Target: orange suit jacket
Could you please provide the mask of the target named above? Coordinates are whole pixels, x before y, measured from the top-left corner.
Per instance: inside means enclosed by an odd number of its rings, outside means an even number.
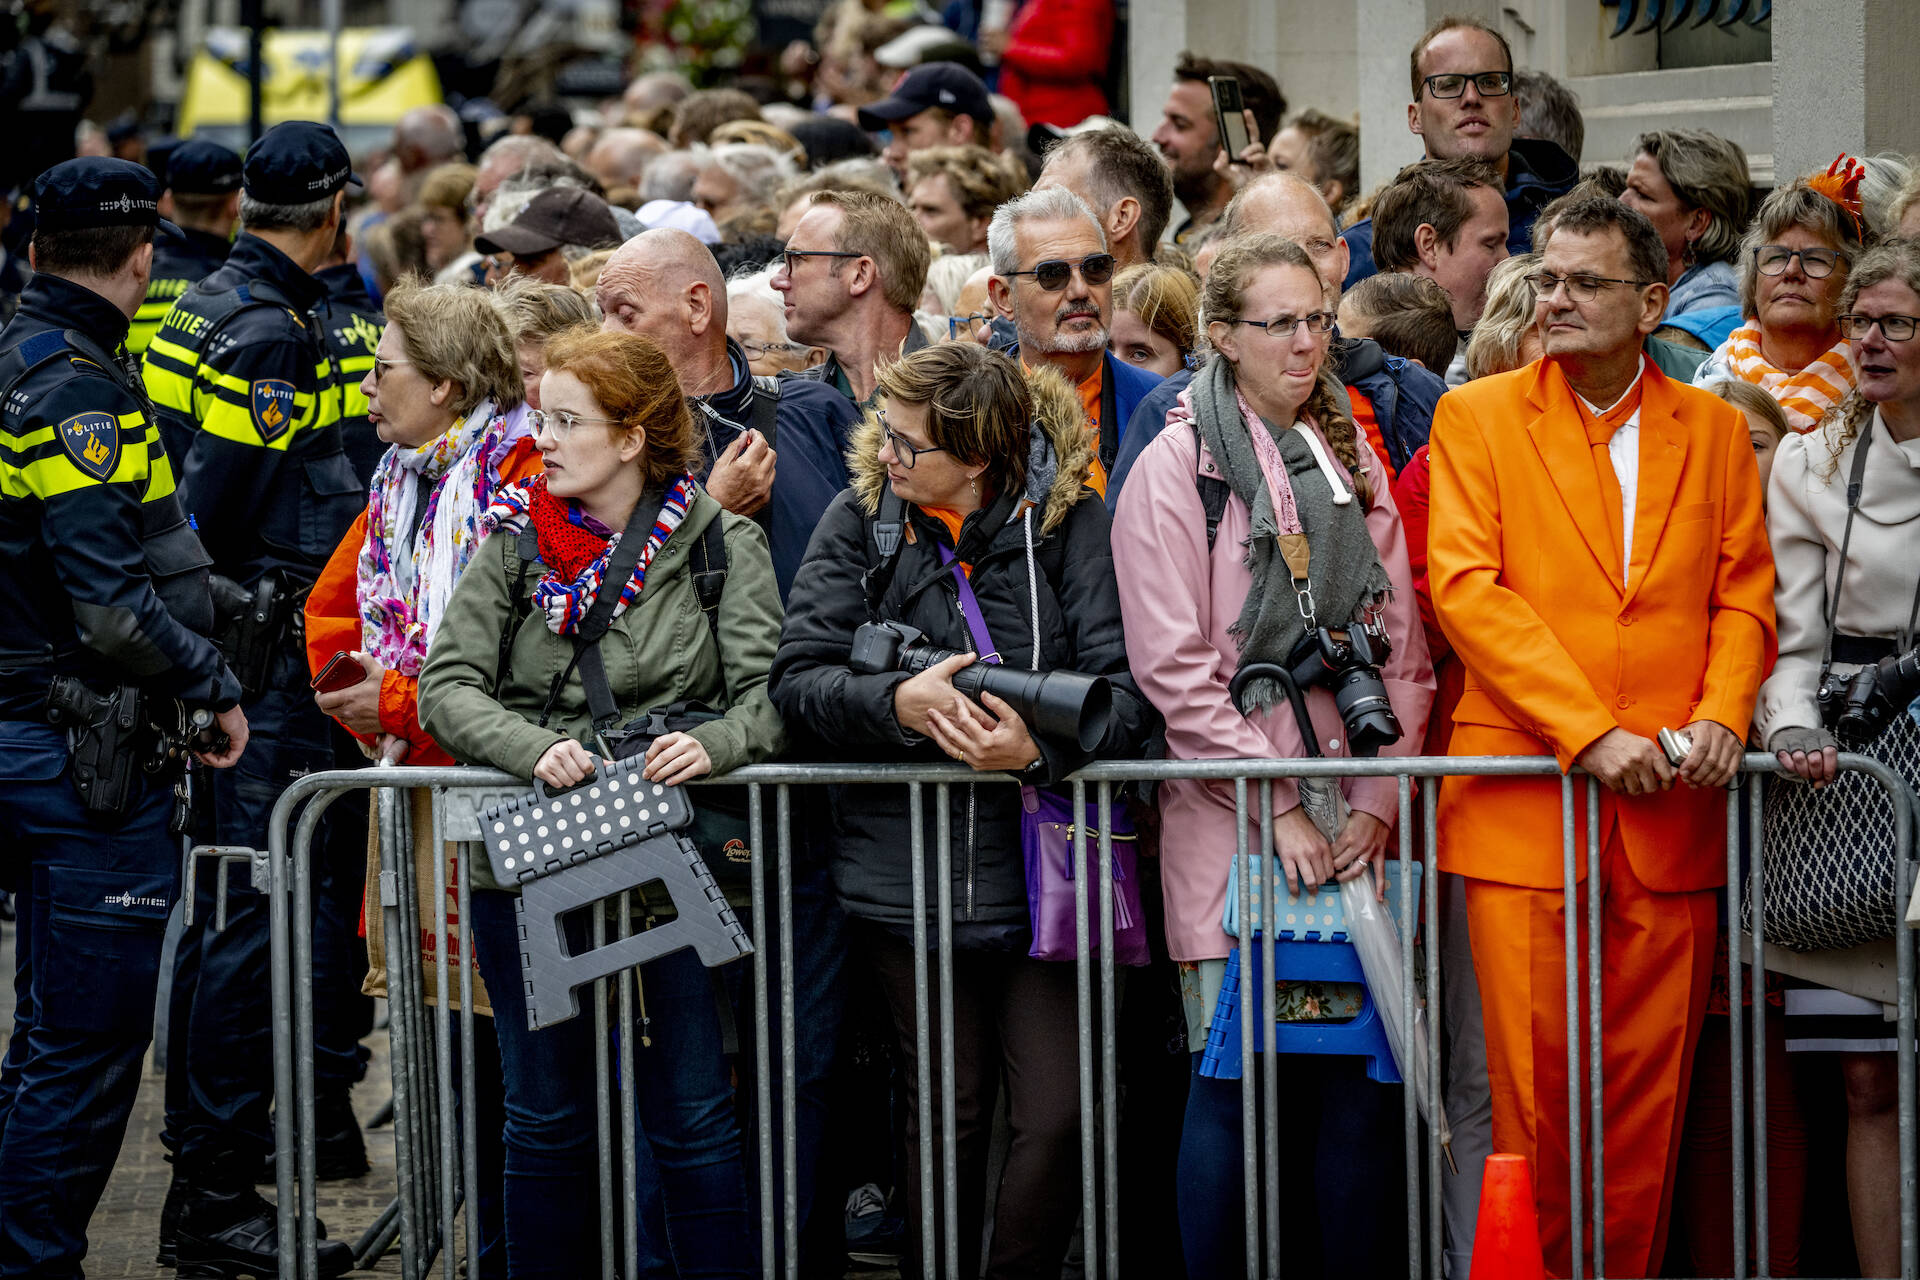
[[[1451,390],[1438,403],[1431,434],[1430,581],[1437,618],[1467,670],[1449,749],[1451,755],[1553,754],[1563,772],[1593,742],[1617,726],[1649,738],[1700,718],[1719,722],[1745,741],[1757,688],[1776,656],[1772,566],[1757,468],[1742,414],[1710,393],[1674,382],[1648,363],[1640,413],[1640,462],[1629,582],[1626,587],[1577,399],[1554,361],[1547,360]],[[1563,832],[1558,780],[1455,778],[1445,782],[1438,811],[1441,869],[1522,888],[1558,888],[1562,882]],[[1626,798],[1602,789],[1602,842],[1617,828],[1632,871],[1649,889],[1689,892],[1724,884],[1726,794],[1676,785],[1666,793]],[[1583,784],[1577,829],[1584,876],[1586,824]]]

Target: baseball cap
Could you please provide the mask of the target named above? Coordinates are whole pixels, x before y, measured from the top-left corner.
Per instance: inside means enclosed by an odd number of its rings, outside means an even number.
[[[240,188],[242,181],[242,158],[232,150],[215,142],[197,139],[178,144],[168,154],[165,169],[166,186],[176,192],[194,194],[225,194]]]
[[[353,173],[348,152],[330,126],[310,121],[289,121],[271,127],[247,150],[243,164],[243,185],[246,195],[263,203],[281,206],[307,204],[330,196],[349,184],[362,185],[360,177]]]
[[[116,226],[151,226],[176,235],[181,233],[172,223],[159,217],[158,205],[161,189],[158,178],[142,164],[109,157],[82,157],[52,166],[35,180],[34,193],[38,223],[45,228],[82,229]]]
[[[552,187],[535,195],[512,223],[475,238],[475,249],[482,254],[508,253],[518,256],[535,256],[567,244],[593,248],[611,247],[621,242],[618,226],[605,200],[580,187]]]
[[[647,229],[671,228],[686,231],[705,244],[712,245],[720,243],[722,237],[710,215],[692,203],[662,199],[646,203],[637,211],[639,219]]]
[[[968,115],[989,126],[995,117],[985,84],[966,68],[952,62],[930,62],[916,67],[905,74],[886,98],[859,109],[859,123],[871,132],[881,130],[936,106],[953,113]]]

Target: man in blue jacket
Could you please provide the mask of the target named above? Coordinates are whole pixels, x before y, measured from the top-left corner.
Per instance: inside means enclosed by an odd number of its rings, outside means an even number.
[[[1435,25],[1417,43],[1411,56],[1412,100],[1408,108],[1409,130],[1422,139],[1428,159],[1471,158],[1489,161],[1501,175],[1508,212],[1510,254],[1529,252],[1533,222],[1543,206],[1572,188],[1579,178],[1578,164],[1555,143],[1540,139],[1515,139],[1520,120],[1520,103],[1513,91],[1513,60],[1509,43],[1499,31],[1472,19],[1449,16]],[[1343,233],[1351,254],[1344,289],[1375,273],[1371,220],[1362,220]]]
[[[1007,351],[1029,368],[1044,363],[1058,368],[1078,390],[1097,446],[1097,462],[1089,483],[1106,498],[1108,477],[1120,456],[1125,430],[1140,403],[1161,379],[1115,358],[1107,349],[1112,316],[1112,278],[1116,267],[1100,222],[1085,202],[1064,187],[1036,189],[999,207],[988,229],[989,250],[994,272],[988,287],[996,308],[1012,313],[1018,343]]]

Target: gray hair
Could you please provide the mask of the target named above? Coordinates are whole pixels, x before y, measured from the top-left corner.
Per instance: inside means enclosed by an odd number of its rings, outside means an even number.
[[[1739,252],[1741,236],[1749,217],[1752,195],[1748,164],[1744,150],[1728,139],[1702,129],[1680,128],[1645,132],[1635,140],[1634,153],[1649,155],[1682,204],[1707,210],[1710,225],[1693,247],[1700,262],[1732,261]]]
[[[1883,153],[1861,158],[1860,163],[1865,172],[1858,189],[1862,207],[1862,217],[1870,234],[1879,239],[1891,238],[1897,234],[1899,219],[1893,215],[1896,202],[1913,177],[1914,170],[1908,157],[1895,153]]]
[[[240,211],[243,228],[248,231],[285,231],[297,233],[318,232],[326,223],[335,203],[335,194],[317,200],[295,204],[272,204],[255,199],[242,190]]]
[[[1754,250],[1774,241],[1790,228],[1799,227],[1819,237],[1843,256],[1838,268],[1842,285],[1854,262],[1858,260],[1863,248],[1860,232],[1846,209],[1808,184],[1804,177],[1774,190],[1761,204],[1741,244],[1740,308],[1742,317],[1755,316],[1758,268]]]
[[[1029,221],[1059,221],[1082,217],[1093,227],[1104,251],[1106,247],[1105,232],[1098,218],[1081,198],[1063,187],[1051,187],[1031,191],[1000,206],[992,218],[988,232],[989,253],[994,273],[1005,278],[1020,269],[1016,232],[1018,224]]]
[[[689,202],[700,171],[707,162],[704,146],[691,149],[670,151],[656,158],[648,166],[640,182],[639,193],[642,204],[660,200]]]
[[[1512,92],[1520,101],[1521,119],[1515,136],[1553,141],[1577,164],[1581,158],[1586,128],[1578,97],[1570,88],[1547,73],[1534,70],[1519,70],[1512,75]]]
[[[945,315],[953,315],[959,294],[968,280],[983,267],[989,265],[989,255],[977,254],[947,254],[931,261],[924,286],[938,296]]]
[[[784,313],[784,296],[771,287],[771,278],[777,266],[770,266],[736,275],[727,282],[726,289],[729,316],[734,315],[740,304],[764,304],[770,308],[779,341],[789,341]]]
[[[796,175],[791,159],[771,147],[754,143],[727,143],[711,148],[702,167],[719,167],[740,187],[743,200],[752,205],[771,207],[775,191]]]

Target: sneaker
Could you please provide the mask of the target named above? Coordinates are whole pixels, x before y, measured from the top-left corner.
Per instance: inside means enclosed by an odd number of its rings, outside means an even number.
[[[867,1183],[851,1192],[846,1203],[844,1237],[849,1259],[854,1262],[874,1266],[898,1266],[902,1258],[906,1232],[903,1219],[888,1212],[886,1196],[877,1184]]]

